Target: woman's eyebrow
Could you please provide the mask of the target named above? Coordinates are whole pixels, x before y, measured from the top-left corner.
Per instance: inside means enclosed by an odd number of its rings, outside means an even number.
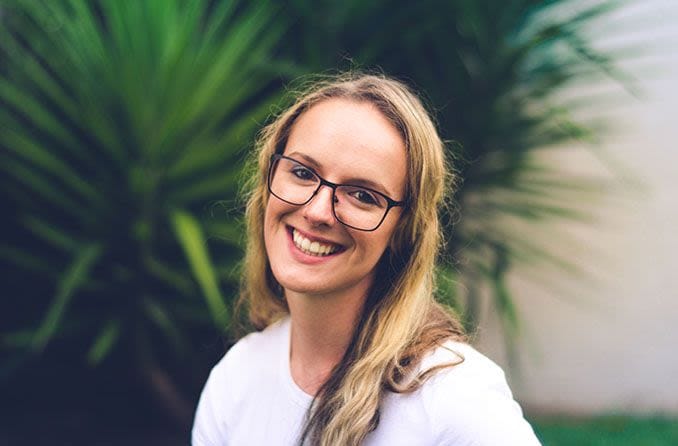
[[[362,186],[385,194],[390,195],[389,191],[382,185],[371,180],[357,177],[353,178],[350,178],[340,184],[358,186]]]
[[[392,194],[381,184],[369,179],[358,177],[351,177],[338,184],[361,186],[375,190],[390,196]],[[297,151],[293,151],[285,156],[296,158],[301,158],[312,168],[317,171],[322,169],[322,164],[320,163],[312,157],[303,153]]]
[[[319,170],[322,166],[320,163],[310,156],[302,153],[300,152],[295,151],[285,155],[294,158],[303,158],[304,161],[312,167],[317,170]]]

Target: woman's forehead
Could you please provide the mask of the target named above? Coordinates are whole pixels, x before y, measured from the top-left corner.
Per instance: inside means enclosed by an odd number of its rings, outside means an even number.
[[[286,156],[298,156],[300,161],[314,168],[321,175],[334,182],[346,182],[350,179],[361,179],[381,184],[386,191],[397,198],[401,198],[406,179],[407,155],[404,142],[399,131],[387,117],[375,106],[369,102],[335,98],[318,103],[302,114],[293,125],[284,152]]]

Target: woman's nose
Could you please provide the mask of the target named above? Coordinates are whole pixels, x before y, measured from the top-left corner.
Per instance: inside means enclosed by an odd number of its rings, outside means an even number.
[[[322,224],[329,225],[333,225],[335,221],[333,210],[334,191],[331,187],[321,186],[320,188],[309,202],[303,206],[303,216],[311,223],[316,226]]]

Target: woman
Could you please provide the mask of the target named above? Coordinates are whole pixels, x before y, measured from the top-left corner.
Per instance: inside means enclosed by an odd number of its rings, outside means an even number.
[[[539,445],[508,388],[500,368],[466,344],[461,324],[434,300],[434,264],[441,240],[438,212],[447,184],[453,183],[445,163],[443,145],[430,118],[420,101],[405,85],[380,75],[346,75],[314,85],[262,132],[258,145],[258,173],[254,176],[247,208],[248,240],[241,300],[246,304],[252,324],[260,330],[241,339],[213,369],[201,395],[192,435],[193,445]]]

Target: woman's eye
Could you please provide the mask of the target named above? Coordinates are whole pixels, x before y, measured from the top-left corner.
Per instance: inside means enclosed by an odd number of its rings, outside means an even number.
[[[362,203],[370,205],[378,205],[379,201],[374,194],[368,191],[357,189],[352,194],[353,197]]]
[[[315,176],[313,172],[306,168],[300,166],[296,166],[298,167],[293,168],[291,172],[295,176],[300,179],[305,180],[313,180]]]

